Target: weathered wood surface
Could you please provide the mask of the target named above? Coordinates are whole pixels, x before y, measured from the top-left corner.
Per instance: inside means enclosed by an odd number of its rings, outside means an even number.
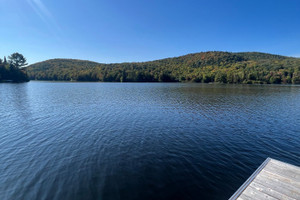
[[[300,200],[300,167],[292,165],[272,159],[268,158],[251,176],[238,190],[229,200],[250,200],[259,199],[266,200],[264,199],[273,200]]]

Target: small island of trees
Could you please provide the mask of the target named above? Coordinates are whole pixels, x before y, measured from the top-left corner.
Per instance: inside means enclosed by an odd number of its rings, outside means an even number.
[[[30,80],[29,79],[25,70],[24,66],[27,66],[26,59],[22,54],[18,53],[14,53],[7,57],[9,58],[7,60],[5,56],[4,55],[4,59],[1,59],[0,57],[0,82],[27,82]]]

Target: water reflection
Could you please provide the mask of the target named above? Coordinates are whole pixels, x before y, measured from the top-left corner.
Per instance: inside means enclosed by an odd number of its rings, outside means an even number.
[[[252,85],[171,84],[152,83],[75,83],[31,82],[26,84],[0,84],[0,109],[3,114],[0,119],[0,172],[0,199],[178,199],[227,199],[261,163],[268,156],[295,164],[299,161],[300,138],[298,129],[300,120],[300,87],[294,86]]]

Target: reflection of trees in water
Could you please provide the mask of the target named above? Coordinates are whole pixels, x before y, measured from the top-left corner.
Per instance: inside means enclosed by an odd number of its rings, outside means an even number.
[[[233,116],[237,117],[240,115],[246,116],[261,110],[271,109],[274,102],[278,97],[283,98],[292,94],[295,87],[291,86],[265,85],[244,85],[210,84],[165,84],[166,87],[153,88],[157,91],[148,92],[149,98],[145,97],[147,99],[151,99],[157,103],[155,104],[161,104],[163,109],[166,111],[170,110],[171,113],[174,110],[183,111],[186,113],[193,113],[204,117],[213,120],[217,117],[227,117],[221,115],[230,113]]]
[[[20,123],[24,123],[29,121],[27,120],[31,117],[32,113],[31,110],[30,101],[28,97],[28,83],[24,83],[20,84],[6,84],[9,86],[9,90],[7,90],[7,94],[6,95],[13,106],[15,111],[20,119]]]

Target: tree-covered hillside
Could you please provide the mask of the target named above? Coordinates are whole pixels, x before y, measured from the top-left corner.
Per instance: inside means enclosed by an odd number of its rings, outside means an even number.
[[[26,69],[30,79],[39,80],[53,80],[76,81],[93,81],[116,82],[183,82],[187,81],[202,82],[206,83],[210,82],[231,83],[289,83],[300,84],[300,59],[291,57],[254,52],[233,53],[225,52],[201,52],[178,57],[162,59],[154,61],[110,64],[103,64],[87,61],[68,59],[53,59],[31,65]]]

